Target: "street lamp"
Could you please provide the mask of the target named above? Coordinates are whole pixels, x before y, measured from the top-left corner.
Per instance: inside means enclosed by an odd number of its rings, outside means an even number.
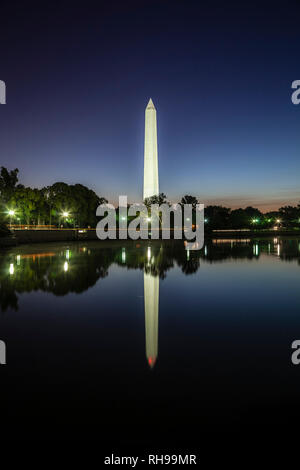
[[[68,211],[63,211],[61,215],[64,219],[67,219],[69,216],[70,215]]]
[[[11,228],[11,222],[12,218],[15,214],[15,211],[13,210],[8,210],[8,214],[10,217],[10,230]]]

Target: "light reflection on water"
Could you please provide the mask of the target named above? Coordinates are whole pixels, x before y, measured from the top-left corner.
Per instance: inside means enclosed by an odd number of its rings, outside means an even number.
[[[111,265],[115,265],[144,271],[144,295],[146,338],[146,355],[151,366],[155,363],[157,355],[158,331],[159,278],[164,279],[169,271],[178,266],[185,275],[196,275],[202,263],[217,263],[235,260],[241,263],[245,260],[249,261],[260,258],[262,263],[266,256],[270,259],[278,257],[283,261],[297,261],[299,266],[300,254],[300,244],[298,239],[273,238],[256,240],[244,239],[213,239],[210,243],[206,243],[203,249],[198,251],[185,250],[184,245],[180,242],[151,242],[147,242],[135,244],[130,243],[126,246],[121,246],[117,243],[107,245],[103,244],[91,243],[87,246],[79,244],[72,244],[67,246],[59,244],[29,246],[19,247],[2,254],[0,275],[1,289],[1,307],[3,311],[18,308],[18,297],[24,292],[39,291],[50,292],[56,295],[65,295],[70,292],[83,292],[96,284],[102,278],[108,277]]]
[[[43,278],[54,279],[55,270],[59,271],[59,263],[64,271],[68,271],[69,265],[78,270],[85,269],[95,274],[95,281],[108,275],[109,266],[115,265],[124,265],[129,269],[144,269],[149,270],[150,265],[154,265],[152,271],[164,278],[168,270],[172,269],[175,265],[179,266],[184,274],[192,274],[197,272],[202,262],[217,263],[222,261],[239,260],[250,260],[262,256],[278,256],[283,261],[300,260],[300,243],[298,239],[275,238],[271,240],[266,239],[252,241],[248,239],[236,240],[230,239],[214,240],[209,244],[205,244],[202,250],[185,250],[183,244],[174,242],[161,244],[161,242],[130,244],[126,247],[117,244],[109,245],[107,250],[104,245],[100,246],[92,242],[88,246],[77,244],[65,246],[57,244],[47,245],[46,249],[41,245],[20,247],[0,254],[0,280],[5,283],[6,272],[13,276],[10,281],[10,288],[17,287],[18,292],[22,293],[22,287],[30,279],[32,289],[47,290],[37,273],[43,272]],[[66,290],[69,282],[71,292],[76,280],[64,277]],[[92,262],[88,255],[94,257]],[[80,279],[77,280],[79,286]],[[90,287],[87,283],[86,288]],[[80,288],[84,288],[83,284]]]
[[[42,387],[50,402],[49,375],[70,400],[68,392],[74,394],[79,421],[89,426],[83,407],[87,400],[85,389],[93,390],[90,405],[97,416],[106,422],[103,413],[114,413],[114,404],[119,403],[118,413],[126,422],[131,411],[142,427],[142,419],[147,420],[149,431],[156,426],[159,413],[172,421],[175,408],[181,417],[180,425],[182,429],[189,423],[188,416],[193,415],[207,427],[213,428],[223,420],[230,428],[233,408],[235,425],[240,412],[247,413],[254,396],[271,397],[274,403],[298,387],[291,374],[289,358],[290,342],[300,335],[299,293],[300,239],[279,237],[272,239],[239,240],[231,239],[207,241],[201,251],[186,250],[182,242],[125,242],[31,245],[17,247],[0,254],[0,301],[2,313],[0,320],[1,335],[8,338],[12,377],[23,376],[25,366],[29,368],[31,381],[27,386],[34,396],[35,387]],[[153,416],[146,416],[146,405],[151,401]],[[39,381],[39,374],[47,377],[45,390]],[[15,384],[12,378],[10,392],[12,397]],[[245,419],[249,423],[253,417],[250,412]],[[32,407],[31,398],[23,398]],[[180,432],[173,421],[174,431]]]

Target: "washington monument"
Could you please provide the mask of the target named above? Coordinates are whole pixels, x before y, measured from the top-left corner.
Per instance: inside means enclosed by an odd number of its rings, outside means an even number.
[[[153,103],[151,97],[145,110],[145,129],[144,152],[144,178],[143,195],[143,199],[159,194],[158,171],[158,163],[157,140],[157,129],[156,110]]]

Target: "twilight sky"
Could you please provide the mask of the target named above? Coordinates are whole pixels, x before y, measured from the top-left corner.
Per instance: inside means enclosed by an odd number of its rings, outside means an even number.
[[[205,203],[220,203],[234,207],[252,205],[264,210],[300,201],[300,107],[291,103],[291,82],[300,78],[300,5],[298,1],[205,2],[188,0],[130,0],[103,2],[28,2],[12,0],[1,6],[0,53],[0,79],[7,83],[7,105],[0,105],[0,165],[20,169],[20,183],[40,188],[58,181],[85,184],[115,203],[119,194],[127,194],[132,202],[142,200],[144,110],[151,96],[157,109],[160,190],[166,193],[170,200],[177,201],[185,194],[193,194]]]

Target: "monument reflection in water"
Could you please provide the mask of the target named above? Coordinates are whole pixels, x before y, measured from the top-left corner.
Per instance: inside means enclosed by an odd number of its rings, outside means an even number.
[[[145,345],[146,358],[150,368],[154,368],[158,355],[159,290],[160,279],[165,279],[169,270],[179,267],[184,275],[193,275],[199,270],[201,259],[205,264],[218,263],[227,260],[257,260],[262,256],[266,262],[268,258],[278,257],[283,261],[299,260],[300,243],[298,239],[283,239],[275,238],[260,240],[214,240],[205,246],[203,250],[191,253],[185,250],[182,243],[148,243],[133,244],[129,243],[122,247],[119,243],[102,246],[96,243],[91,243],[87,246],[76,244],[67,245],[63,244],[15,248],[0,257],[0,306],[3,311],[9,309],[18,310],[19,298],[24,293],[34,291],[49,292],[59,297],[71,293],[79,294],[94,286],[103,278],[107,278],[111,266],[116,265],[124,269],[143,270],[144,292]]]
[[[299,304],[300,238],[279,236],[274,238],[207,240],[203,250],[187,252],[182,241],[133,241],[65,243],[18,246],[0,253],[0,338],[7,344],[7,366],[3,367],[6,378],[2,393],[4,404],[1,424],[11,436],[28,434],[28,421],[32,422],[31,437],[69,436],[102,439],[105,428],[105,439],[113,444],[143,440],[153,442],[199,442],[200,433],[234,430],[256,430],[258,426],[284,426],[288,419],[299,419],[299,371],[290,361],[290,345],[300,327]],[[158,329],[160,333],[158,359]]]
[[[154,367],[157,358],[158,352],[158,326],[159,304],[159,277],[155,276],[150,273],[144,272],[144,298],[145,320],[145,331],[146,351],[146,355],[149,366],[152,368]],[[148,251],[148,259],[151,258],[151,249],[149,246]]]

